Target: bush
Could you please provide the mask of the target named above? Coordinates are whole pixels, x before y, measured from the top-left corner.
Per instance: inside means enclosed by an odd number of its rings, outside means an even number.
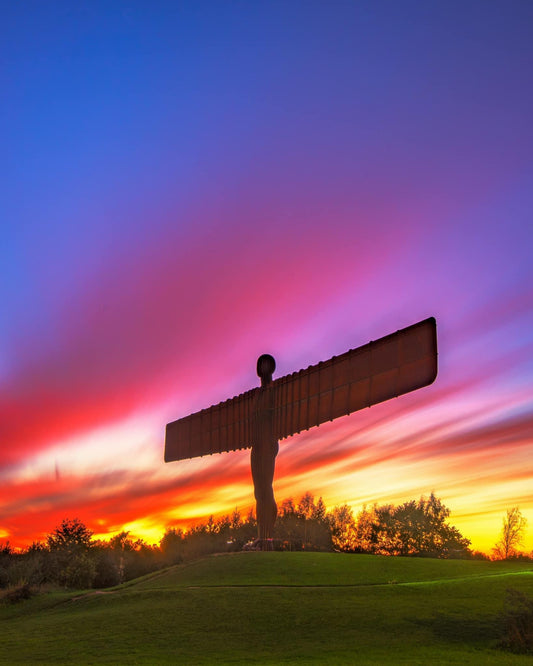
[[[6,587],[9,583],[9,577],[7,569],[1,566],[0,567],[0,589]]]
[[[97,572],[95,561],[88,553],[81,552],[74,555],[70,560],[69,564],[65,566],[59,571],[58,582],[68,589],[84,589],[91,588],[96,578]]]
[[[101,549],[96,556],[96,573],[93,585],[98,588],[111,587],[120,584],[121,580],[120,569],[115,560],[114,553],[104,549]]]
[[[9,583],[12,585],[17,584],[21,581],[27,581],[30,586],[39,586],[45,582],[45,578],[43,566],[43,558],[41,553],[27,552],[22,554],[18,554],[13,557],[9,571]]]
[[[34,593],[34,591],[29,584],[29,583],[25,582],[13,587],[8,589],[2,596],[3,600],[9,603],[13,604],[30,598]]]
[[[501,646],[513,652],[520,653],[533,653],[533,600],[518,590],[514,589],[508,589],[506,596],[504,610],[502,614],[503,632]]]

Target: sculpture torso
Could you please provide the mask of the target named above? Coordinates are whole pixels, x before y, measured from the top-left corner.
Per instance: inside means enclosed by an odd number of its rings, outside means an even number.
[[[272,537],[272,533],[277,514],[277,508],[272,487],[275,465],[275,460],[280,446],[274,434],[273,414],[274,410],[274,392],[271,386],[267,385],[257,389],[253,413],[252,434],[251,466],[258,524],[258,534],[262,547],[266,548],[266,541]]]

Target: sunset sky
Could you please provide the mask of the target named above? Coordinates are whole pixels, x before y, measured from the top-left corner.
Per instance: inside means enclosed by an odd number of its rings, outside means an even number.
[[[3,4],[0,55],[1,109],[0,540],[22,547],[42,538],[65,517],[79,517],[102,539],[123,529],[157,543],[168,525],[182,526],[239,508],[245,514],[253,504],[248,450],[164,464],[164,424],[259,385],[254,366],[261,352],[275,355],[279,377],[434,315],[438,325],[439,373],[434,385],[281,441],[274,486],[278,501],[310,491],[330,508],[348,502],[356,514],[365,504],[402,502],[435,492],[452,511],[451,520],[477,549],[488,551],[498,539],[505,510],[517,505],[529,521],[524,550],[533,550],[533,4],[526,0],[266,2],[58,1],[48,3],[25,0]]]

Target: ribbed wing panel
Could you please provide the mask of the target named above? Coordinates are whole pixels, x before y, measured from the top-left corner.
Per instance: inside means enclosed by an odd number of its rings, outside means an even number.
[[[206,409],[170,423],[166,426],[165,449],[165,462],[186,459],[216,453],[242,449],[251,446],[252,417],[253,411],[254,397],[258,389],[253,389],[240,395]]]
[[[276,436],[281,439],[339,417],[428,385],[433,382],[437,374],[437,354],[436,323],[433,317],[414,325],[306,369],[278,379],[274,382],[275,396],[274,420]]]

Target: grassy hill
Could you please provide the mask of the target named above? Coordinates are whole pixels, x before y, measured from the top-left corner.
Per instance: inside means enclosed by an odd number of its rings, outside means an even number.
[[[389,558],[361,555],[298,553],[256,553],[252,552],[212,557],[147,576],[111,590],[81,594],[58,592],[40,595],[19,604],[0,607],[1,663],[10,664],[225,664],[248,663],[275,664],[530,664],[531,657],[507,653],[498,649],[500,614],[507,586],[519,589],[533,597],[533,565],[525,563]]]

